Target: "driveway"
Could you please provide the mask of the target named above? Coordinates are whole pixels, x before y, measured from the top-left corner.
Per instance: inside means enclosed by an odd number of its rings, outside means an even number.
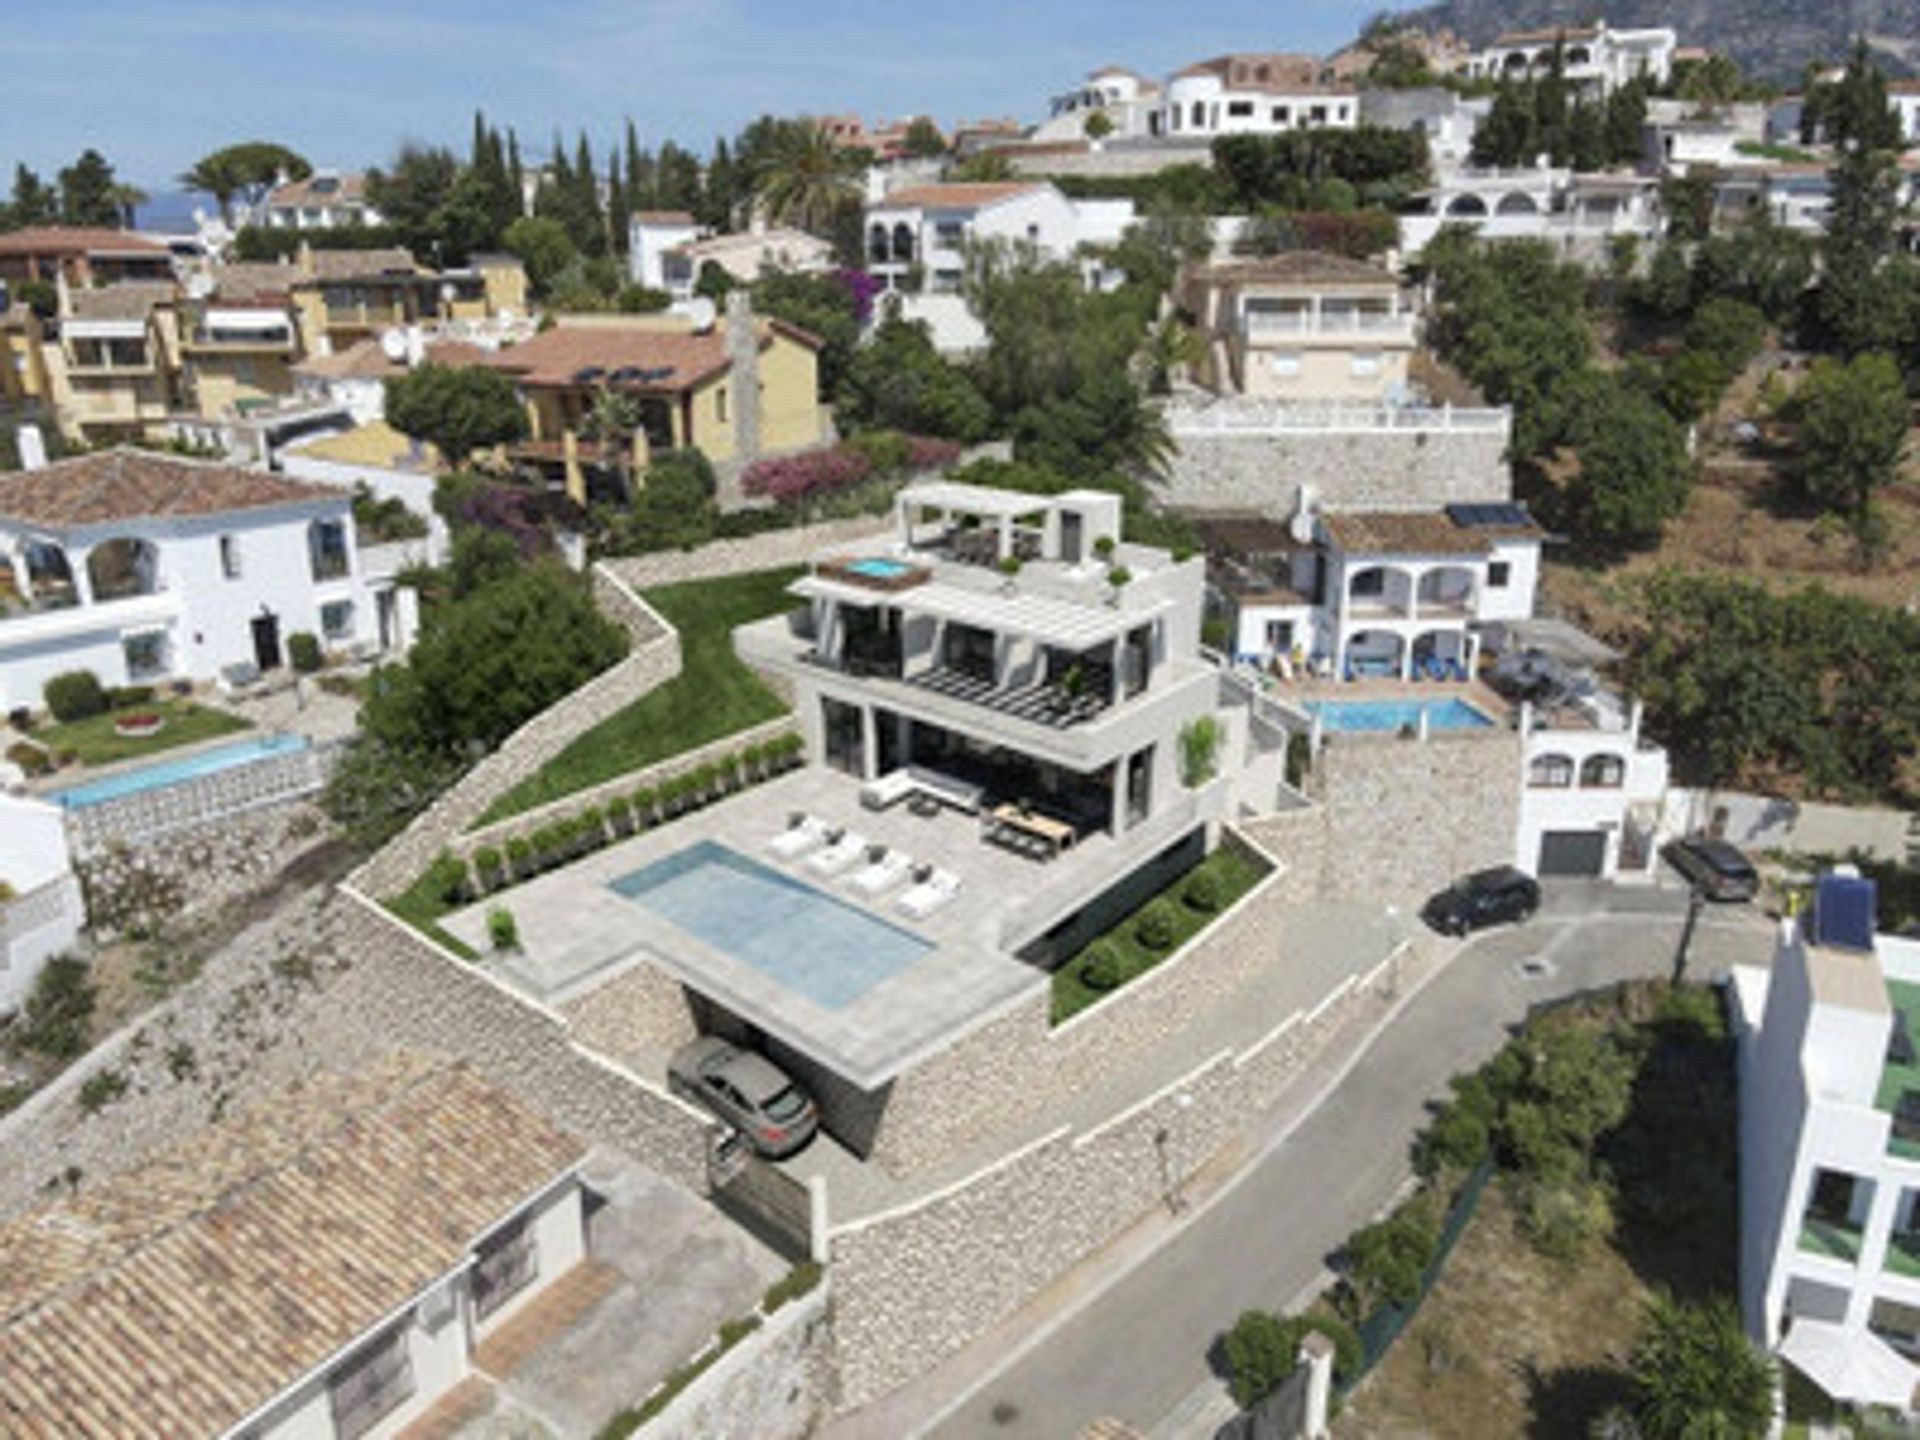
[[[1284,1308],[1323,1278],[1327,1258],[1347,1234],[1385,1209],[1410,1176],[1409,1144],[1450,1077],[1484,1061],[1532,1005],[1626,979],[1667,973],[1686,909],[1685,892],[1674,888],[1621,889],[1578,883],[1551,887],[1539,917],[1524,927],[1477,936],[1407,1002],[1315,1110],[1250,1169],[1198,1207],[1164,1245],[1050,1330],[1029,1331],[1029,1348],[929,1426],[922,1415],[896,1431],[949,1437],[1002,1436],[1054,1440],[1105,1414],[1160,1435],[1212,1433],[1210,1424],[1184,1428],[1170,1418],[1199,1409],[1214,1381],[1204,1358],[1211,1342],[1246,1308]],[[1765,918],[1743,908],[1706,911],[1696,934],[1691,972],[1696,976],[1768,954],[1771,941]]]

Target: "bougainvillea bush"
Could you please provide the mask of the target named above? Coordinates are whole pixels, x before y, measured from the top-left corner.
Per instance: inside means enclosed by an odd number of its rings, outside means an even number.
[[[740,483],[747,496],[768,498],[791,507],[849,491],[876,477],[892,473],[909,474],[942,467],[956,460],[964,448],[956,442],[921,436],[866,434],[831,448],[760,460],[746,469]]]

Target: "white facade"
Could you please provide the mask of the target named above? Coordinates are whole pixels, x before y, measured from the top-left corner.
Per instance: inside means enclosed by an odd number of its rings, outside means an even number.
[[[0,617],[0,705],[38,708],[46,681],[65,670],[91,669],[106,686],[214,680],[225,666],[284,664],[289,635],[311,632],[327,651],[363,653],[405,649],[412,637],[410,596],[400,597],[390,579],[376,586],[365,573],[354,531],[349,493],[289,503],[178,518],[143,517],[56,528],[0,515],[0,551],[10,563],[13,592],[24,604]],[[109,545],[113,555],[130,557],[129,576],[114,599],[95,594],[89,561]]]
[[[1162,91],[1159,85],[1132,71],[1112,66],[1093,72],[1083,82],[1050,98],[1048,119],[1036,127],[1028,138],[1037,142],[1076,140],[1086,136],[1088,122],[1095,113],[1103,115],[1110,126],[1109,138],[1129,138],[1148,134]]]
[[[1920,1371],[1920,1155],[1907,1098],[1919,1082],[1912,1067],[1911,1031],[1920,994],[1920,940],[1836,932],[1820,914],[1838,877],[1823,877],[1810,918],[1782,921],[1771,968],[1735,966],[1733,991],[1739,1047],[1740,1107],[1740,1286],[1743,1313],[1750,1333],[1840,1400],[1910,1409]]]
[[[473,1371],[473,1349],[541,1296],[552,1283],[587,1258],[582,1186],[570,1174],[493,1233],[520,1227],[531,1237],[532,1271],[521,1287],[481,1318],[478,1313],[473,1282],[474,1257],[430,1286],[406,1307],[293,1385],[228,1435],[256,1440],[335,1440],[343,1432],[336,1420],[336,1377],[366,1351],[387,1341],[405,1347],[404,1378],[395,1377],[392,1394],[406,1394],[363,1433],[367,1440],[388,1440],[415,1421]],[[476,1237],[476,1253],[489,1237]]]
[[[1353,90],[1324,86],[1316,82],[1289,84],[1280,81],[1236,83],[1231,75],[1196,66],[1169,79],[1163,100],[1150,117],[1151,133],[1166,138],[1204,138],[1241,134],[1273,134],[1306,129],[1353,129],[1359,124],[1359,95]]]
[[[1619,237],[1650,245],[1662,232],[1657,179],[1649,176],[1583,175],[1542,166],[1509,170],[1463,169],[1441,173],[1434,188],[1421,197],[1420,211],[1400,216],[1402,245],[1408,255],[1417,255],[1446,226],[1463,226],[1484,239],[1544,239],[1569,258],[1586,264],[1605,260],[1609,245]]]
[[[701,228],[692,216],[683,212],[637,212],[629,218],[629,278],[638,285],[671,293],[690,292],[695,273],[688,267],[684,275],[678,272],[684,267],[674,264],[674,253],[700,237]]]
[[[255,223],[271,228],[304,230],[338,228],[360,225],[376,226],[384,223],[384,215],[366,198],[364,177],[331,170],[317,170],[304,181],[283,181],[261,202]]]
[[[928,319],[940,349],[951,351],[976,348],[985,335],[959,298],[965,273],[965,250],[972,245],[998,242],[1031,249],[1047,261],[1079,260],[1090,288],[1104,287],[1112,278],[1103,266],[1083,254],[1083,248],[1116,244],[1136,216],[1132,200],[1072,200],[1045,182],[1000,182],[913,186],[871,199],[866,209],[864,246],[868,270],[888,293],[898,295],[906,319]]]
[[[45,961],[72,948],[85,921],[83,898],[72,869],[63,813],[56,805],[0,792],[0,878],[11,894],[0,902],[0,1016],[15,1010],[27,996]]]
[[[1588,713],[1545,715],[1523,705],[1520,722],[1526,737],[1523,784],[1515,847],[1515,864],[1533,875],[1566,874],[1612,877],[1626,870],[1645,875],[1657,864],[1656,829],[1670,778],[1666,750],[1641,736],[1641,704],[1596,695]]]
[[[1574,27],[1502,35],[1468,59],[1467,74],[1476,79],[1522,79],[1546,74],[1558,49],[1566,78],[1574,84],[1593,87],[1605,94],[1643,76],[1660,86],[1670,78],[1678,37],[1672,28],[1612,29],[1603,20],[1593,27]]]

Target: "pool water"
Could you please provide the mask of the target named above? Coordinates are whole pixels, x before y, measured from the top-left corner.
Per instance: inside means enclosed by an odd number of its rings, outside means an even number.
[[[914,568],[910,564],[896,560],[881,558],[861,558],[848,563],[844,568],[850,573],[876,579],[888,580],[897,579],[909,573]]]
[[[609,882],[615,892],[717,951],[752,968],[827,1009],[844,1008],[893,975],[909,967],[932,949],[932,943],[812,886],[709,840],[700,842]]]
[[[1320,718],[1323,730],[1329,733],[1358,732],[1397,732],[1404,728],[1417,728],[1424,711],[1429,730],[1460,730],[1492,727],[1492,718],[1466,701],[1454,697],[1443,700],[1394,701],[1390,700],[1335,700],[1306,702],[1305,708]]]
[[[228,770],[268,758],[307,749],[311,741],[304,735],[278,734],[260,736],[119,772],[100,779],[48,793],[45,798],[70,809],[85,808]]]

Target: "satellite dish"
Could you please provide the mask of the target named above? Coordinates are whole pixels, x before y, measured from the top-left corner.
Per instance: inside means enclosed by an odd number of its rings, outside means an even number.
[[[399,328],[392,328],[384,331],[380,338],[381,350],[387,359],[397,364],[404,363],[408,357],[409,345],[406,332]]]
[[[700,296],[691,300],[687,306],[686,313],[695,332],[703,333],[712,329],[717,319],[717,310],[712,298]]]

